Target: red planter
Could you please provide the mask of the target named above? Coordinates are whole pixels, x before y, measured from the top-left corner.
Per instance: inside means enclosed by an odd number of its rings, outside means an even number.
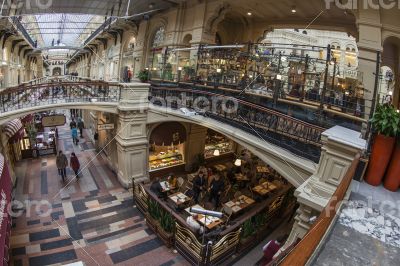
[[[388,168],[384,181],[384,187],[389,190],[395,192],[399,189],[400,185],[400,143],[397,143],[395,150],[393,151],[391,161]]]
[[[369,164],[366,177],[365,176],[365,181],[372,186],[376,186],[380,185],[384,176],[391,157],[396,140],[394,137],[387,137],[383,135],[379,134],[375,138],[375,140],[372,148],[372,152],[371,156],[369,160]]]

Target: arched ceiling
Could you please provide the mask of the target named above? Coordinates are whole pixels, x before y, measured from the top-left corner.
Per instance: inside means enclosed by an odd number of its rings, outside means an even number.
[[[356,19],[352,12],[341,9],[332,4],[328,10],[327,5],[328,0],[309,0],[305,1],[283,0],[275,1],[277,0],[245,0],[229,0],[228,4],[233,11],[240,13],[248,19],[252,24],[254,28],[262,25],[274,28],[305,28],[327,30],[334,30],[354,33],[356,30]],[[293,9],[297,12],[292,12]]]

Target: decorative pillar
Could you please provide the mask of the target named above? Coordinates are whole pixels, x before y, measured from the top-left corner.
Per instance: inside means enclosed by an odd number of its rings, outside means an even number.
[[[300,206],[295,217],[295,223],[285,247],[289,246],[298,238],[302,238],[308,231],[311,225],[310,220],[313,216],[317,216],[326,206],[347,172],[357,154],[363,152],[366,146],[366,141],[361,138],[361,133],[340,126],[336,126],[322,133],[322,140],[323,144],[320,161],[315,173],[299,187],[295,190],[295,195]]]
[[[41,54],[37,56],[36,55],[37,62],[36,60],[37,68],[37,77],[35,78],[40,78],[44,77],[43,68],[43,58]]]
[[[205,143],[207,132],[207,128],[194,124],[189,124],[188,127],[188,134],[185,152],[186,167],[185,171],[190,171],[193,163],[194,163],[196,159],[196,155],[204,153],[205,147]]]
[[[359,9],[358,15],[359,15],[357,26],[358,26],[358,40],[357,44],[359,52],[358,59],[358,80],[364,85],[365,115],[363,118],[368,121],[373,108],[372,103],[373,99],[378,96],[375,94],[375,88],[376,78],[379,78],[380,67],[377,69],[377,59],[380,60],[377,56],[377,52],[382,52],[382,28],[379,10],[365,9]],[[363,123],[362,133],[365,134],[367,127],[367,123]]]
[[[132,178],[136,182],[143,182],[149,180],[148,171],[149,141],[147,137],[147,132],[146,128],[147,120],[149,84],[137,83],[129,83],[127,84],[122,84],[121,93],[121,97],[118,108],[119,112],[119,116],[116,139],[117,143],[117,150],[118,164],[116,169],[118,169],[118,178],[121,184],[128,189],[132,184]]]

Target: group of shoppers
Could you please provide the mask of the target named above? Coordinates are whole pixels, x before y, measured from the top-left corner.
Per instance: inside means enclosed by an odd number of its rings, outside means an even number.
[[[78,134],[78,128],[79,130],[80,138],[83,138],[83,134],[84,124],[83,120],[80,118],[78,118],[78,122],[76,123],[74,118],[70,123],[71,134],[73,141],[73,143],[76,145],[78,145],[79,141]]]
[[[58,169],[59,174],[62,178],[63,182],[64,182],[67,175],[66,173],[66,169],[68,166],[68,160],[65,154],[60,150],[58,155],[56,159],[56,165]],[[69,166],[71,167],[75,174],[75,178],[79,178],[79,174],[80,164],[78,158],[74,152],[72,152],[70,158]]]
[[[64,182],[67,176],[66,171],[66,169],[69,165],[74,172],[76,178],[79,178],[79,174],[80,164],[79,160],[75,153],[73,151],[71,154],[69,162],[68,161],[67,156],[60,150],[57,156],[56,161],[56,165],[58,169],[59,174]],[[77,123],[73,117],[70,123],[71,134],[72,136],[73,142],[76,146],[79,142],[78,134],[78,130],[79,128],[80,137],[83,138],[83,134],[84,124],[83,120],[81,118],[77,118],[78,122]]]
[[[210,176],[206,167],[201,167],[198,172],[194,180],[193,185],[193,190],[195,203],[199,203],[199,197],[207,192],[209,196],[209,202],[213,203],[216,209],[220,204],[220,198],[225,186],[224,182],[219,173],[215,173],[211,182],[208,185],[208,181]]]

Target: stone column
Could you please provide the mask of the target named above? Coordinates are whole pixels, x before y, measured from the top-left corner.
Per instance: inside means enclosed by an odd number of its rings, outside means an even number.
[[[198,154],[204,153],[205,145],[205,141],[207,133],[207,128],[194,124],[189,124],[188,127],[188,135],[187,139],[185,152],[186,168],[185,170],[190,171],[193,163],[194,163]]]
[[[37,78],[41,78],[44,77],[43,68],[43,59],[42,55],[39,55],[36,57],[37,61],[36,60],[37,68]]]
[[[368,120],[371,112],[373,112],[372,108],[372,100],[378,95],[374,95],[375,83],[376,75],[379,75],[376,70],[377,62],[377,51],[382,52],[382,33],[379,10],[366,9],[360,9],[359,12],[358,24],[357,22],[359,36],[357,44],[359,52],[358,59],[358,80],[364,85],[365,113],[364,119]],[[367,123],[363,123],[363,135],[367,127]]]
[[[118,107],[119,115],[116,140],[117,142],[117,153],[118,161],[117,165],[118,173],[118,179],[125,188],[132,186],[132,178],[137,182],[141,182],[149,180],[148,173],[148,158],[149,154],[147,133],[146,126],[147,122],[148,100],[149,84],[137,83],[131,83],[122,85],[120,102]]]
[[[361,133],[340,126],[336,126],[322,133],[322,138],[323,146],[320,161],[315,173],[295,191],[295,195],[300,206],[295,217],[295,222],[288,240],[285,246],[289,245],[298,238],[302,238],[308,231],[311,225],[310,220],[313,216],[317,216],[326,206],[347,172],[357,154],[362,152],[366,146],[366,141],[361,138]]]

